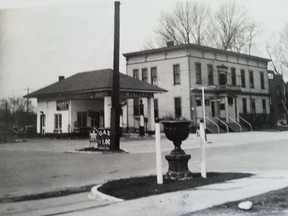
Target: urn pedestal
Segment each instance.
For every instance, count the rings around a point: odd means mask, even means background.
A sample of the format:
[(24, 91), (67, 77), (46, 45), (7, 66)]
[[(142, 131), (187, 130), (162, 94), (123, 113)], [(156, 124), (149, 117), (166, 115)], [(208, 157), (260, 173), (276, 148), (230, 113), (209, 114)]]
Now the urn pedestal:
[(174, 149), (170, 152), (170, 154), (165, 156), (165, 159), (168, 161), (169, 167), (165, 177), (166, 179), (177, 180), (184, 180), (191, 179), (193, 174), (189, 171), (188, 166), (188, 161), (191, 157), (191, 155), (185, 153), (181, 148), (182, 141), (186, 139), (189, 135), (190, 131), (190, 127), (191, 121), (183, 120), (164, 120), (160, 122), (163, 124), (164, 128), (164, 132), (167, 138), (172, 141), (174, 145)]

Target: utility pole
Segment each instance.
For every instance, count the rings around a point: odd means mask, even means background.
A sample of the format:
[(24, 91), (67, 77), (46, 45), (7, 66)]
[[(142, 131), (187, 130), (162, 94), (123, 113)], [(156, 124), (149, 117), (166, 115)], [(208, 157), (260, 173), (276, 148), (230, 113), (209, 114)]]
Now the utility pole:
[(120, 106), (119, 93), (120, 89), (119, 84), (120, 86), (119, 75), (119, 53), (120, 31), (120, 3), (121, 2), (118, 1), (114, 2), (115, 9), (114, 20), (114, 48), (113, 69), (113, 82), (112, 99), (111, 120), (111, 137), (110, 150), (115, 151), (120, 150), (120, 139), (119, 141), (120, 133)]
[[(27, 97), (27, 98), (26, 110), (28, 114), (29, 112), (29, 97)], [(27, 96), (29, 95), (29, 90), (32, 90), (28, 88), (30, 87), (28, 87), (24, 90), (27, 90)]]

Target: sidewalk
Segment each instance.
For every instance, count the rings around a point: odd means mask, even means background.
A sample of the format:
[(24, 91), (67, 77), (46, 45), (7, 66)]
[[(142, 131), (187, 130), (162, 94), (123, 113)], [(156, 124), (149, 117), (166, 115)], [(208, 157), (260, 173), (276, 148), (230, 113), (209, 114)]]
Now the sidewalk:
[(228, 202), (235, 201), (262, 194), (271, 191), (283, 188), (288, 186), (288, 171), (275, 171), (273, 172), (254, 172), (255, 176), (248, 178), (233, 180), (223, 183), (204, 186), (189, 190), (174, 192), (127, 201), (122, 201), (118, 202), (112, 201), (110, 205), (94, 209), (66, 214), (65, 215), (75, 216), (80, 214), (84, 216), (101, 215), (123, 215), (127, 216), (142, 215), (161, 215), (170, 216), (181, 215), (208, 208), (213, 206), (222, 204)]

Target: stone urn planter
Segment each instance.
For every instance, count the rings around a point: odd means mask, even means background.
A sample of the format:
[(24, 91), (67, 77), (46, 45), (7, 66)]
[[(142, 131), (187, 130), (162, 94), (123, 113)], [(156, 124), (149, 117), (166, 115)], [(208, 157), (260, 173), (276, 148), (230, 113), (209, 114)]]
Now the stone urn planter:
[(163, 124), (164, 128), (164, 132), (167, 138), (172, 141), (174, 145), (174, 149), (170, 152), (170, 154), (165, 156), (165, 157), (168, 162), (169, 166), (168, 171), (166, 174), (165, 178), (173, 180), (184, 180), (191, 179), (193, 174), (189, 171), (188, 166), (188, 161), (191, 157), (191, 155), (186, 154), (181, 148), (182, 141), (188, 138), (190, 131), (190, 129), (191, 121), (185, 120), (164, 120), (160, 122)]

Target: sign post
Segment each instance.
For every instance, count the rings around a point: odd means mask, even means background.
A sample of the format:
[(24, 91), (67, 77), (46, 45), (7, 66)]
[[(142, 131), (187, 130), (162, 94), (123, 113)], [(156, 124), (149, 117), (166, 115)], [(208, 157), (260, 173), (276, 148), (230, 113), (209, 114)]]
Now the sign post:
[(162, 164), (161, 150), (160, 135), (160, 123), (158, 122), (156, 123), (155, 124), (155, 133), (156, 149), (156, 161), (157, 177), (157, 184), (163, 184), (162, 166)]
[(201, 148), (201, 175), (203, 178), (207, 178), (206, 171), (206, 145), (205, 132), (203, 120), (202, 118), (200, 121), (200, 132)]
[(111, 144), (111, 133), (110, 128), (99, 128), (98, 131), (98, 143), (99, 141), (98, 147), (102, 149), (109, 149)]

